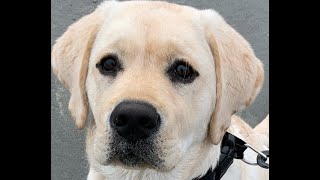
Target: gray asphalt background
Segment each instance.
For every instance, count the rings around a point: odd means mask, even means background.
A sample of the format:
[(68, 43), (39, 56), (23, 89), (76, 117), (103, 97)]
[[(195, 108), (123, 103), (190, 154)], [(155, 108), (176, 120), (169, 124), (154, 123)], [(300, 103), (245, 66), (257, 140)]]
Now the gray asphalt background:
[[(232, 26), (250, 42), (258, 58), (263, 61), (265, 72), (265, 79), (263, 88), (256, 100), (250, 108), (240, 113), (240, 116), (244, 118), (253, 127), (262, 120), (269, 112), (269, 0), (226, 0), (222, 1), (218, 0), (171, 0), (170, 2), (187, 5), (202, 9), (212, 8), (219, 12), (225, 19)], [(85, 152), (85, 138), (86, 130), (77, 130), (74, 125), (67, 108), (70, 95), (68, 91), (66, 91), (51, 72), (51, 180), (85, 180), (88, 172), (88, 165)], [(81, 17), (93, 11), (103, 0), (51, 0), (51, 47), (55, 41), (66, 29), (70, 25)]]

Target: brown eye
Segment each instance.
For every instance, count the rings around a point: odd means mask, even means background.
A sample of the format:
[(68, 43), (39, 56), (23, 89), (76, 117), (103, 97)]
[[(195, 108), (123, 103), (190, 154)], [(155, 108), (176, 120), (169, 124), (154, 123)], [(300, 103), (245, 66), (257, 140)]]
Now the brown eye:
[(96, 64), (96, 66), (99, 70), (101, 74), (106, 75), (108, 75), (115, 76), (119, 70), (123, 70), (122, 69), (119, 62), (117, 55), (113, 54), (111, 54), (107, 56), (103, 58), (102, 58), (100, 62)]
[(185, 79), (189, 78), (192, 74), (188, 66), (186, 65), (188, 64), (178, 64), (175, 68), (174, 70), (175, 74), (181, 78)]
[(114, 70), (117, 64), (115, 60), (111, 58), (106, 58), (104, 59), (103, 59), (101, 63), (102, 63), (102, 70), (106, 72), (109, 72)]
[(178, 60), (175, 62), (168, 68), (167, 73), (172, 81), (174, 82), (187, 83), (191, 83), (198, 75), (199, 77), (199, 73), (192, 68), (187, 62), (180, 60)]

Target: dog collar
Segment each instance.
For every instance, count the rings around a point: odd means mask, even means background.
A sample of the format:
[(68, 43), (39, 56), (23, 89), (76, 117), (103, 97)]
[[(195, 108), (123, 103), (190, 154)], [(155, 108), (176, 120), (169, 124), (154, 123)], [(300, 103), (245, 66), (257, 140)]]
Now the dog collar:
[[(268, 169), (270, 165), (266, 163), (267, 159), (268, 156), (269, 158), (269, 151), (263, 151), (262, 153), (258, 151), (244, 141), (237, 137), (227, 132), (226, 132), (223, 138), (221, 145), (221, 152), (219, 160), (217, 165), (214, 169), (210, 168), (205, 175), (200, 178), (195, 178), (192, 180), (220, 180), (232, 163), (234, 158), (236, 159), (240, 159), (247, 163), (251, 165), (260, 165), (258, 166)], [(257, 163), (251, 163), (245, 160), (244, 159), (244, 152), (247, 148), (248, 147), (257, 152), (258, 154), (257, 159)]]

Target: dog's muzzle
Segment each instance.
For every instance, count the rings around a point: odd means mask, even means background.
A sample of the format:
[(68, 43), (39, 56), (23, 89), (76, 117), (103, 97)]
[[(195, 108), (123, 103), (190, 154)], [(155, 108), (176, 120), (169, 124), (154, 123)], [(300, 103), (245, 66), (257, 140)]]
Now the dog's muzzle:
[(161, 118), (156, 109), (151, 105), (145, 102), (139, 101), (123, 101), (115, 107), (110, 117), (110, 124), (112, 131), (113, 136), (112, 139), (111, 148), (113, 152), (110, 154), (113, 154), (110, 160), (119, 160), (123, 164), (130, 166), (137, 166), (150, 165), (153, 167), (158, 168), (162, 161), (158, 156), (159, 151), (156, 144), (156, 140), (157, 134), (160, 128), (161, 122)]

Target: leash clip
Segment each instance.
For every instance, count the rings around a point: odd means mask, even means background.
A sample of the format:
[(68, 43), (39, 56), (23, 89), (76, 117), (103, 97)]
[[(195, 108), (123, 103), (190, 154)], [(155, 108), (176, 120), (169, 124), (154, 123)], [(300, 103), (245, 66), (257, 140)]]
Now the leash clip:
[(269, 164), (265, 162), (268, 160), (269, 155), (269, 151), (267, 150), (268, 151), (263, 151), (261, 152), (256, 149), (249, 144), (245, 144), (243, 145), (247, 147), (248, 148), (249, 148), (258, 154), (257, 157), (257, 162), (250, 162), (243, 157), (241, 160), (246, 163), (250, 165), (254, 165), (255, 166), (257, 165), (263, 168), (267, 169), (269, 168)]

